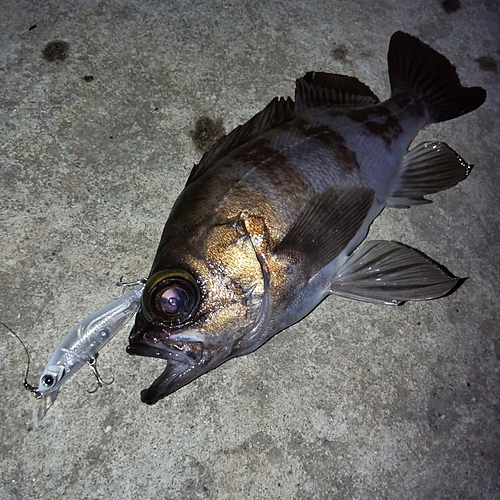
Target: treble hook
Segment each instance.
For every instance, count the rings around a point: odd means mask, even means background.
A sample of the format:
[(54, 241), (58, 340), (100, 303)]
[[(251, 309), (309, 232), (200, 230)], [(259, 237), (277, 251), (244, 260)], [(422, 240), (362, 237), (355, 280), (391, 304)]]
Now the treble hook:
[(108, 382), (103, 381), (97, 369), (97, 363), (98, 353), (96, 353), (94, 357), (93, 357), (87, 362), (93, 373), (95, 378), (95, 388), (91, 390), (87, 389), (87, 393), (91, 394), (96, 392), (100, 388), (104, 385), (110, 385), (115, 381), (115, 377), (111, 369), (110, 370), (112, 376), (112, 380)]

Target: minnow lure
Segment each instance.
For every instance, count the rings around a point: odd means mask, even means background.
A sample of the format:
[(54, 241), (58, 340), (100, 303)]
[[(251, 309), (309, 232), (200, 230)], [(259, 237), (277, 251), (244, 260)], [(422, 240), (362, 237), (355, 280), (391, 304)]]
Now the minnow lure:
[(102, 380), (96, 368), (96, 360), (99, 352), (123, 327), (126, 323), (138, 310), (145, 285), (144, 280), (133, 284), (140, 283), (135, 288), (87, 317), (75, 326), (66, 336), (58, 346), (50, 358), (39, 380), (38, 389), (29, 388), (41, 402), (37, 419), (42, 420), (55, 401), (62, 385), (86, 363), (92, 368), (96, 381), (96, 390), (104, 384), (110, 384)]

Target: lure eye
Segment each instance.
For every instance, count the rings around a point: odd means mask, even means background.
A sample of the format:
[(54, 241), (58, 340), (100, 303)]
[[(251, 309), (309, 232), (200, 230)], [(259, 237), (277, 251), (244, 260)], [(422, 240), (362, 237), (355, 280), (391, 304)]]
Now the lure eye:
[(200, 295), (199, 286), (191, 275), (184, 270), (172, 268), (156, 273), (148, 279), (144, 290), (142, 302), (144, 315), (151, 321), (156, 321), (173, 325), (178, 325), (183, 323), (189, 319), (196, 312), (200, 299)]
[(55, 380), (53, 376), (49, 374), (48, 374), (41, 376), (41, 382), (44, 387), (49, 388), (53, 386), (55, 382)]

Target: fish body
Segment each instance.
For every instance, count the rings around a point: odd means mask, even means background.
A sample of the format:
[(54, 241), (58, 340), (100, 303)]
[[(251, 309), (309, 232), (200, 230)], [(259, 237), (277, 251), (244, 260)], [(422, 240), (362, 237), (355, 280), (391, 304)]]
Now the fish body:
[(263, 111), (222, 139), (195, 166), (166, 223), (130, 337), (128, 353), (167, 359), (167, 366), (161, 376), (140, 397), (150, 405), (232, 357), (250, 353), (275, 334), (304, 317), (329, 294), (385, 304), (399, 304), (408, 300), (424, 300), (444, 296), (459, 284), (459, 280), (421, 254), (399, 243), (380, 241), (362, 243), (374, 218), (386, 207), (400, 207), (428, 203), (424, 196), (453, 186), (467, 177), (471, 167), (445, 143), (427, 142), (407, 151), (410, 144), (422, 126), (454, 118), (478, 108), (487, 97), (483, 88), (463, 88), (450, 61), (414, 37), (398, 31), (391, 39), (388, 57), (392, 96), (382, 104), (367, 86), (352, 77), (322, 73), (308, 73), (296, 83), (295, 99), (274, 99)]
[(62, 385), (85, 364), (90, 363), (97, 357), (98, 353), (123, 327), (128, 320), (137, 312), (145, 284), (141, 283), (132, 290), (87, 317), (70, 330), (52, 354), (39, 380), (38, 388), (35, 394), (41, 399), (38, 417), (41, 421), (55, 401)]

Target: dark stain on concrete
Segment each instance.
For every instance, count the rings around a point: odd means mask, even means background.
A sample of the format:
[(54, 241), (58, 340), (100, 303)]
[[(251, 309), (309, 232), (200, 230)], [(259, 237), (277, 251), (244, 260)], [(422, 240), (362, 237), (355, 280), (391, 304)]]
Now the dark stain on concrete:
[(346, 61), (348, 53), (348, 49), (342, 44), (338, 44), (331, 52), (331, 56), (336, 60), (344, 62)]
[(204, 153), (210, 150), (217, 140), (225, 134), (223, 123), (221, 118), (214, 120), (206, 116), (202, 116), (197, 121), (193, 130), (191, 130), (190, 135), (198, 150)]
[(43, 58), (48, 61), (52, 62), (57, 61), (64, 61), (67, 57), (70, 51), (70, 47), (68, 43), (64, 41), (60, 40), (56, 40), (48, 43), (45, 47), (42, 52)]
[(452, 13), (457, 11), (461, 8), (461, 4), (460, 0), (443, 0), (442, 3), (443, 9), (444, 7), (445, 12), (450, 13)]
[(497, 73), (497, 63), (495, 59), (489, 56), (482, 56), (478, 58), (477, 57), (476, 61), (478, 64), (479, 68), (483, 71), (488, 71), (492, 72)]

